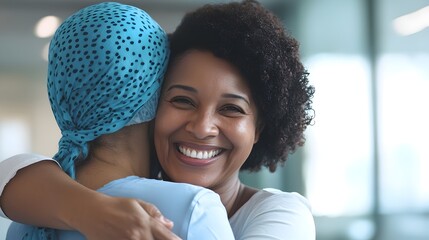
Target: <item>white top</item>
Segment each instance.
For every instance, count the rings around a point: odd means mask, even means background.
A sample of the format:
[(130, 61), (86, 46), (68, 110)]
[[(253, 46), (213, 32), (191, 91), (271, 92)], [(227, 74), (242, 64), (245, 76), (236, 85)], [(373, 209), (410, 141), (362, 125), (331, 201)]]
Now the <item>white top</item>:
[(314, 219), (312, 215), (308, 201), (304, 197), (297, 193), (290, 193), (281, 191), (276, 189), (269, 188), (261, 190), (253, 195), (230, 219), (230, 223), (235, 236), (237, 240), (315, 240), (316, 238)]
[[(220, 200), (219, 195), (210, 190), (194, 185), (182, 183), (176, 183), (151, 179), (142, 178), (135, 176), (131, 176), (115, 180), (96, 190), (107, 195), (134, 198), (141, 199), (156, 205), (163, 215), (174, 222), (172, 231), (182, 239), (193, 240), (207, 239), (226, 240), (234, 239), (233, 233), (229, 224), (226, 211)], [(9, 229), (6, 240), (22, 239), (25, 234), (31, 230), (28, 225), (13, 223)], [(68, 231), (60, 230), (57, 233), (59, 240), (83, 240), (86, 238), (82, 234), (76, 231)]]

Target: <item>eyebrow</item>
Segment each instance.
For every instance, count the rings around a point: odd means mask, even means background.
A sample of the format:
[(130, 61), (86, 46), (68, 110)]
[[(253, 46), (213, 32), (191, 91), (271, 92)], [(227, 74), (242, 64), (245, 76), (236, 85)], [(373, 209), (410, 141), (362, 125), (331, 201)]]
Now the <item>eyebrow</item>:
[[(168, 88), (167, 91), (169, 91), (173, 89), (181, 89), (187, 91), (194, 92), (192, 93), (196, 93), (198, 92), (195, 88), (183, 85), (177, 84), (178, 85), (173, 85)], [(240, 95), (227, 93), (226, 94), (222, 94), (222, 97), (227, 98), (240, 99), (244, 101), (249, 105), (250, 105), (250, 102), (244, 97)]]
[(244, 101), (249, 105), (250, 105), (250, 103), (245, 97), (235, 94), (223, 94), (222, 97), (229, 98), (240, 99)]
[(169, 91), (176, 88), (192, 92), (197, 93), (197, 90), (194, 88), (188, 86), (182, 85), (173, 85), (171, 86), (166, 90)]

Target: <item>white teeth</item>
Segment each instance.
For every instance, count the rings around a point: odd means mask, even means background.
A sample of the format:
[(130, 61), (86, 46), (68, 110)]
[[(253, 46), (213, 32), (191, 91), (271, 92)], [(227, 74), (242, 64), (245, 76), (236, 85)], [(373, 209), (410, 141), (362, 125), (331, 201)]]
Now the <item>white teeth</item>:
[(221, 151), (220, 149), (216, 150), (204, 151), (198, 151), (194, 149), (190, 149), (182, 146), (179, 146), (179, 151), (186, 156), (193, 158), (200, 159), (209, 159), (219, 154)]

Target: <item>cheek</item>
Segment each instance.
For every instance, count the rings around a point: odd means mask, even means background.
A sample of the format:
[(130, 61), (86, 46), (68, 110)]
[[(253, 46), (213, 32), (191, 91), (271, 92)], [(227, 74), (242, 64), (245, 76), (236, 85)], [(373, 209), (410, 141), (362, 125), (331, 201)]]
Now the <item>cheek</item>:
[(239, 122), (236, 127), (237, 131), (238, 134), (242, 135), (246, 135), (253, 131), (252, 129), (254, 124), (250, 123), (250, 121), (241, 121), (243, 122)]
[(251, 150), (253, 146), (255, 138), (255, 124), (251, 121), (242, 121), (237, 123), (234, 127), (235, 130), (230, 130), (236, 133), (233, 134), (235, 145), (238, 147), (243, 151), (250, 153)]
[(159, 103), (157, 112), (155, 120), (155, 134), (157, 134), (157, 132), (164, 132), (166, 128), (167, 130), (171, 121), (167, 120), (169, 119), (175, 114), (172, 114), (172, 110), (165, 101), (161, 99)]
[(155, 120), (154, 134), (154, 138), (155, 146), (157, 151), (164, 150), (162, 149), (166, 147), (165, 146), (161, 146), (166, 144), (167, 138), (167, 133), (170, 131), (169, 126), (172, 126), (165, 120), (169, 118), (165, 114), (167, 113), (166, 109), (160, 106), (157, 113)]

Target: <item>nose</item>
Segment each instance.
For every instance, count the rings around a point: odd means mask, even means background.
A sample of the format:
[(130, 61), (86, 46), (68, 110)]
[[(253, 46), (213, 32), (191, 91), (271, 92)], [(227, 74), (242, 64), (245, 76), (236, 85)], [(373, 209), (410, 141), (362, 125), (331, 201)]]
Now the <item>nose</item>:
[(185, 127), (186, 131), (187, 131), (192, 134), (198, 139), (206, 139), (208, 138), (217, 136), (219, 134), (219, 130), (216, 124), (216, 120), (214, 116), (209, 112), (196, 111), (188, 122)]

